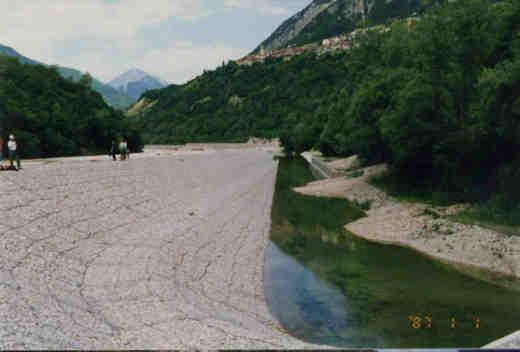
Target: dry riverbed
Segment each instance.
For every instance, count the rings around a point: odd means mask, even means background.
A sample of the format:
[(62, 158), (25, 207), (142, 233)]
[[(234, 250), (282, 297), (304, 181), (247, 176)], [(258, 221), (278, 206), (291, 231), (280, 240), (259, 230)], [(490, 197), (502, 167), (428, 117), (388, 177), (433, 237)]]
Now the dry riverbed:
[(0, 255), (0, 349), (143, 349), (304, 348), (310, 346), (286, 334), (270, 313), (265, 300), (263, 283), (264, 253), (268, 241), (271, 209), (277, 166), (271, 153), (252, 147), (240, 151), (207, 146), (190, 146), (178, 151), (155, 149), (141, 155), (133, 155), (128, 162), (111, 162), (107, 156), (33, 161), (24, 163), (22, 172), (0, 172)]
[(460, 270), (483, 279), (519, 288), (520, 268), (520, 237), (506, 235), (474, 225), (465, 225), (448, 220), (445, 216), (453, 214), (461, 210), (465, 206), (441, 207), (432, 207), (422, 204), (400, 202), (368, 183), (370, 178), (386, 171), (385, 165), (379, 165), (355, 171), (348, 171), (354, 164), (349, 160), (337, 160), (326, 164), (339, 176), (314, 182), (294, 190), (304, 194), (320, 196), (342, 197), (358, 203), (370, 204), (370, 208), (367, 212), (368, 216), (346, 225), (346, 229), (358, 236), (371, 241), (409, 247), (434, 258), (456, 265)]

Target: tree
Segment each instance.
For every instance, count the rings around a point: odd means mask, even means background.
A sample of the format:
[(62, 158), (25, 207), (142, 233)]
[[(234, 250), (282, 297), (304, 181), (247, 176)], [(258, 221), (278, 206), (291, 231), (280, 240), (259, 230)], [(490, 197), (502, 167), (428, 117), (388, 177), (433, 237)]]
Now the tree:
[(39, 66), (21, 65), (17, 60), (0, 57), (0, 65), (2, 77), (0, 81), (0, 124), (3, 128), (3, 134), (14, 133), (19, 141), (22, 157), (45, 157), (78, 154), (81, 148), (86, 148), (88, 153), (104, 152), (108, 146), (108, 135), (115, 132), (120, 133), (128, 133), (134, 136), (134, 150), (140, 150), (142, 143), (136, 130), (126, 122), (124, 116), (120, 113), (107, 106), (100, 95), (93, 92), (91, 88), (62, 78), (55, 69)]
[(91, 76), (88, 72), (81, 76), (81, 77), (78, 83), (84, 87), (90, 88), (92, 86), (93, 80), (92, 76)]

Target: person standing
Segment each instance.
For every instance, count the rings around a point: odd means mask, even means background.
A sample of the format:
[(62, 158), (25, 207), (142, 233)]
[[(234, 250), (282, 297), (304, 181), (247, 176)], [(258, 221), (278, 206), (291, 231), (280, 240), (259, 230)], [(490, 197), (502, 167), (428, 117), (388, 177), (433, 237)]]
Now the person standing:
[(3, 165), (3, 151), (4, 141), (1, 135), (0, 136), (0, 169), (2, 169)]
[(110, 155), (112, 156), (114, 162), (115, 161), (118, 159), (116, 158), (117, 152), (117, 145), (115, 140), (113, 140), (112, 143), (110, 151)]
[(126, 160), (127, 148), (127, 146), (126, 139), (123, 138), (120, 143), (119, 145), (119, 149), (121, 156), (121, 160)]
[(9, 137), (8, 148), (8, 152), (10, 164), (11, 167), (14, 167), (14, 160), (16, 160), (17, 167), (17, 171), (21, 169), (19, 154), (18, 146), (14, 135), (12, 133)]

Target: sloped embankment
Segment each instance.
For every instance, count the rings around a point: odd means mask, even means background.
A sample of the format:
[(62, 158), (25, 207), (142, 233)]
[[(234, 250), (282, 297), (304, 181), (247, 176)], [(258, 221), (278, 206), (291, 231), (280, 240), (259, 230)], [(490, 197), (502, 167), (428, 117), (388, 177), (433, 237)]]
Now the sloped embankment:
[[(350, 170), (347, 160), (324, 163), (331, 169), (330, 174), (338, 173), (340, 175), (311, 183), (294, 190), (307, 195), (342, 197), (354, 202), (371, 206), (366, 217), (348, 224), (344, 227), (355, 235), (371, 241), (408, 247), (418, 251), (426, 255), (451, 264), (470, 275), (508, 287), (520, 289), (520, 237), (509, 236), (475, 225), (467, 225), (450, 221), (445, 217), (464, 209), (463, 205), (447, 207), (432, 207), (425, 204), (400, 202), (368, 183), (371, 178), (386, 171), (385, 165), (378, 165), (351, 171), (346, 177), (344, 173)], [(314, 164), (317, 157), (307, 156), (307, 160)]]

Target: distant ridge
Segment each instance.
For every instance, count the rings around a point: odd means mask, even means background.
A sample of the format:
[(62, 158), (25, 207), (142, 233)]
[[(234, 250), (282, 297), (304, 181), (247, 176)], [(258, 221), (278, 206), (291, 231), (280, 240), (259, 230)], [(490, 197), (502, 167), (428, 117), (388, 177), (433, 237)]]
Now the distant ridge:
[(169, 86), (167, 82), (151, 75), (139, 69), (131, 69), (111, 80), (108, 84), (113, 88), (127, 95), (136, 100), (140, 98), (143, 93), (149, 90), (160, 89)]
[(2, 55), (17, 58), (19, 62), (23, 64), (40, 65), (44, 65), (44, 64), (35, 60), (30, 59), (22, 55), (12, 48), (4, 45), (0, 44), (0, 55)]

